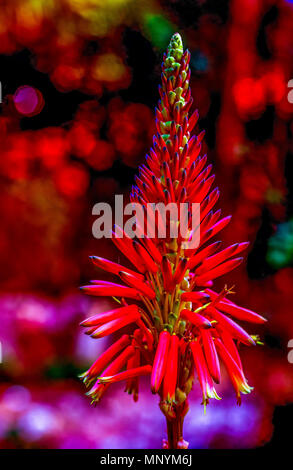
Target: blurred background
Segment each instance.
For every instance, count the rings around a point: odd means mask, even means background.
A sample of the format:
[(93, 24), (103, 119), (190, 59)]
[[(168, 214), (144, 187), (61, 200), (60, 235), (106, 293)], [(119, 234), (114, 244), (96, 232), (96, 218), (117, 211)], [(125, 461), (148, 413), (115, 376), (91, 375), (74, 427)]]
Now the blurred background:
[(147, 382), (142, 384), (138, 404), (123, 392), (123, 385), (113, 385), (100, 406), (93, 408), (78, 377), (107, 345), (107, 339), (94, 340), (84, 335), (79, 323), (83, 318), (108, 306), (103, 298), (96, 302), (79, 293), (78, 286), (99, 274), (89, 262), (88, 255), (102, 255), (116, 261), (117, 254), (109, 240), (95, 240), (91, 234), (93, 204), (99, 201), (113, 202), (114, 194), (127, 194), (137, 170), (151, 144), (162, 56), (172, 34), (178, 30), (191, 53), (192, 93), (200, 114), (199, 129), (207, 129), (204, 150), (214, 165), (221, 194), (219, 205), (224, 215), (233, 214), (233, 220), (223, 235), (225, 242), (251, 241), (250, 250), (243, 266), (216, 284), (220, 290), (225, 282), (236, 287), (235, 301), (269, 318), (265, 326), (250, 332), (260, 334), (265, 346), (252, 349), (243, 347), (242, 354), (247, 377), (255, 392), (244, 398), (240, 409), (228, 380), (218, 389), (223, 401), (210, 404), (204, 417), (198, 385), (191, 393), (191, 409), (186, 419), (184, 436), (192, 448), (243, 448), (288, 442), (284, 424), (293, 422), (293, 365), (288, 362), (288, 341), (293, 338), (293, 179), (292, 146), (293, 88), (287, 86), (293, 76), (293, 1), (280, 0), (0, 0), (0, 76), (1, 86), (0, 123), (1, 151), (0, 163), (1, 217), (0, 246), (0, 339), (2, 347), (2, 363), (0, 367), (0, 448), (160, 448), (165, 432), (164, 418), (157, 405), (158, 399), (150, 393)]

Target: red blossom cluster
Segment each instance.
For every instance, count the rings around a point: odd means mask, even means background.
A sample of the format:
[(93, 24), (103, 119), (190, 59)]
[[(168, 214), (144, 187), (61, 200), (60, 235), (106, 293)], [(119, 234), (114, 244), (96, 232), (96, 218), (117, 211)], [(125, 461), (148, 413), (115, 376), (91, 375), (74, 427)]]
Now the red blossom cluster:
[[(228, 299), (229, 289), (225, 288), (219, 293), (211, 289), (214, 280), (238, 266), (244, 258), (236, 257), (247, 247), (247, 243), (234, 244), (220, 251), (221, 242), (209, 243), (229, 222), (231, 217), (221, 218), (221, 210), (213, 210), (219, 196), (218, 188), (211, 190), (215, 177), (211, 174), (212, 165), (206, 166), (207, 156), (201, 156), (201, 144), (204, 133), (191, 135), (198, 119), (198, 112), (189, 115), (192, 102), (190, 87), (189, 51), (184, 52), (180, 35), (176, 33), (172, 38), (162, 64), (162, 86), (159, 90), (161, 99), (156, 110), (156, 133), (145, 165), (141, 166), (130, 197), (132, 202), (140, 203), (146, 211), (148, 203), (190, 203), (186, 233), (175, 238), (167, 231), (167, 237), (160, 238), (157, 230), (163, 222), (160, 213), (153, 220), (153, 237), (149, 237), (144, 226), (137, 226), (143, 237), (133, 240), (117, 225), (113, 234), (113, 242), (135, 267), (136, 271), (102, 258), (92, 257), (94, 264), (106, 271), (119, 276), (126, 285), (100, 280), (92, 281), (91, 285), (82, 288), (86, 293), (96, 296), (113, 296), (123, 306), (88, 318), (82, 324), (92, 338), (101, 338), (134, 323), (138, 326), (132, 336), (124, 335), (106, 351), (82, 377), (91, 388), (88, 394), (94, 402), (99, 401), (111, 383), (128, 379), (131, 383), (125, 388), (138, 399), (138, 378), (143, 375), (151, 374), (151, 390), (160, 395), (160, 407), (167, 419), (168, 435), (167, 448), (180, 448), (187, 445), (183, 439), (183, 421), (188, 409), (188, 397), (196, 372), (202, 390), (204, 407), (213, 398), (219, 399), (213, 384), (220, 382), (219, 357), (224, 363), (240, 404), (240, 392), (247, 394), (252, 390), (247, 382), (235, 342), (254, 346), (259, 339), (251, 336), (230, 317), (253, 323), (263, 323), (265, 319), (252, 311), (239, 307)], [(192, 227), (192, 203), (200, 203), (200, 227)], [(185, 247), (186, 240), (190, 240), (195, 230), (200, 230), (200, 244), (195, 248)], [(128, 304), (128, 299), (139, 301), (139, 304)], [(176, 223), (171, 214), (168, 226)]]

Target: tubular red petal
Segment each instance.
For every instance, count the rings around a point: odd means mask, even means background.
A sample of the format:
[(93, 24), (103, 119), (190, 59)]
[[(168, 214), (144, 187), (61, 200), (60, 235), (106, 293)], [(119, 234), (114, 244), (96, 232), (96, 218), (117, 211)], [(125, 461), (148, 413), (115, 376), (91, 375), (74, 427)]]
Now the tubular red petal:
[(117, 247), (132, 263), (142, 274), (146, 271), (146, 266), (142, 262), (134, 249), (132, 243), (132, 239), (126, 235), (126, 233), (117, 225), (115, 225), (112, 240)]
[(135, 305), (127, 305), (127, 306), (105, 312), (100, 313), (96, 315), (94, 315), (81, 322), (80, 325), (85, 327), (89, 327), (96, 326), (101, 324), (124, 316), (125, 315), (130, 314), (134, 312), (138, 312), (138, 307)]
[(267, 321), (265, 318), (258, 314), (248, 309), (240, 307), (233, 303), (232, 302), (220, 301), (218, 305), (218, 308), (222, 311), (231, 315), (236, 318), (240, 320), (254, 323), (261, 324)]
[(202, 285), (207, 281), (212, 280), (229, 272), (239, 266), (239, 265), (243, 260), (243, 258), (237, 258), (227, 261), (203, 274), (196, 277), (196, 281), (197, 285)]
[(208, 230), (203, 235), (202, 233), (201, 242), (202, 244), (206, 243), (210, 238), (214, 236), (223, 229), (227, 226), (231, 219), (231, 216), (227, 216), (216, 223), (213, 227)]
[(141, 330), (144, 336), (144, 338), (148, 346), (149, 351), (152, 351), (153, 349), (153, 343), (154, 339), (152, 334), (150, 330), (149, 330), (141, 319), (138, 319), (136, 322), (139, 327)]
[(181, 294), (181, 299), (182, 301), (195, 302), (199, 302), (210, 299), (209, 295), (204, 292), (196, 291), (198, 292), (185, 292)]
[[(133, 395), (133, 398), (135, 402), (138, 400), (139, 378), (137, 377), (130, 377), (127, 379), (125, 391), (128, 393)], [(137, 340), (139, 343), (139, 338), (132, 340), (132, 345), (134, 346), (135, 350), (135, 354), (128, 360), (127, 365), (127, 370), (135, 369), (136, 368), (140, 366), (140, 351), (137, 346)], [(140, 336), (140, 330), (136, 330), (138, 331), (138, 335), (134, 331), (134, 336)]]
[(212, 256), (210, 256), (204, 260), (201, 266), (197, 270), (197, 274), (201, 274), (210, 269), (222, 263), (232, 256), (234, 256), (238, 254), (244, 250), (248, 245), (247, 243), (243, 243), (241, 244), (236, 244), (232, 245), (217, 253)]
[(215, 340), (215, 344), (221, 359), (225, 365), (227, 371), (233, 386), (236, 392), (237, 398), (239, 405), (241, 401), (240, 396), (240, 392), (247, 394), (251, 392), (252, 388), (248, 384), (244, 376), (243, 372), (236, 363), (227, 350), (223, 344), (220, 339), (216, 338)]
[(167, 162), (168, 161), (164, 161), (162, 165), (164, 173), (165, 179), (166, 180), (167, 178), (172, 179), (171, 176), (170, 168)]
[(157, 237), (157, 232), (162, 233), (164, 233), (164, 229), (165, 227), (160, 212), (158, 211), (147, 210), (147, 220), (148, 236), (153, 239)]
[(180, 284), (186, 272), (187, 266), (187, 262), (188, 262), (186, 258), (181, 258), (179, 262), (176, 270), (174, 274), (173, 280), (173, 284), (175, 285)]
[(168, 401), (175, 399), (175, 394), (177, 381), (178, 365), (179, 339), (177, 335), (171, 335), (170, 342), (168, 354), (166, 372), (163, 381), (163, 398)]
[(157, 393), (159, 389), (162, 382), (164, 376), (167, 363), (168, 352), (170, 341), (170, 333), (166, 331), (160, 332), (159, 340), (156, 352), (152, 369), (151, 382), (151, 388), (153, 393)]
[(200, 214), (201, 220), (203, 220), (209, 212), (214, 206), (218, 200), (219, 198), (220, 193), (218, 189), (219, 188), (214, 188), (211, 193), (202, 201), (201, 205), (201, 209)]
[(180, 159), (178, 153), (176, 153), (174, 157), (173, 174), (173, 178), (174, 180), (178, 179), (179, 167)]
[(215, 177), (215, 175), (211, 175), (207, 180), (203, 180), (201, 184), (189, 195), (190, 200), (193, 202), (201, 203), (204, 199), (208, 193), (214, 181)]
[(189, 260), (187, 267), (190, 271), (192, 269), (200, 263), (207, 257), (213, 254), (218, 249), (221, 244), (221, 241), (217, 241), (203, 249), (199, 252), (192, 256)]
[(118, 286), (112, 285), (108, 286), (102, 285), (87, 285), (89, 286), (84, 286), (79, 289), (83, 290), (86, 294), (96, 296), (108, 296), (123, 297), (135, 299), (140, 299), (140, 294), (136, 289), (130, 288), (124, 286), (116, 285)]
[(203, 139), (205, 134), (205, 130), (203, 130), (199, 133), (201, 134), (198, 134), (197, 139), (198, 144), (200, 141), (201, 143)]
[(86, 335), (90, 335), (96, 330), (97, 326), (96, 326), (89, 328), (85, 333)]
[(151, 374), (152, 368), (150, 365), (147, 365), (143, 366), (127, 370), (119, 373), (115, 375), (102, 377), (99, 378), (100, 383), (114, 383), (126, 380), (132, 378)]
[(220, 383), (220, 368), (219, 361), (217, 353), (213, 339), (211, 333), (205, 329), (201, 330), (201, 334), (204, 352), (208, 368), (211, 376), (216, 383)]
[(129, 335), (123, 335), (119, 340), (114, 343), (103, 353), (99, 357), (89, 369), (81, 376), (85, 381), (89, 381), (94, 378), (101, 374), (101, 373), (109, 363), (115, 356), (117, 354), (124, 348), (130, 344)]
[(206, 364), (202, 349), (198, 341), (191, 341), (190, 343), (190, 347), (191, 349), (198, 378), (203, 395), (203, 402), (205, 406), (208, 401), (208, 396), (207, 389), (209, 385), (208, 378), (208, 373)]
[(162, 260), (162, 255), (151, 239), (145, 236), (143, 239), (143, 240), (150, 255), (156, 263), (160, 264)]
[(180, 161), (179, 163), (181, 168), (185, 168), (186, 161), (188, 156), (189, 148), (188, 143), (186, 143), (181, 153)]
[(220, 326), (228, 331), (232, 336), (245, 344), (250, 345), (255, 345), (255, 342), (247, 332), (231, 319), (226, 316), (218, 311), (218, 310), (212, 307), (208, 307), (208, 311), (211, 316), (218, 322)]
[(134, 240), (133, 245), (138, 255), (141, 259), (144, 264), (146, 265), (147, 269), (154, 273), (156, 273), (158, 270), (158, 266), (155, 262), (151, 257), (145, 248), (139, 243), (135, 241)]
[(154, 186), (158, 197), (164, 200), (164, 196), (162, 184), (161, 184), (160, 180), (153, 175), (152, 180)]
[(199, 115), (198, 110), (195, 110), (192, 115), (191, 115), (189, 119), (188, 128), (189, 132), (191, 132), (197, 123), (199, 118)]
[(143, 282), (138, 278), (126, 272), (120, 272), (119, 274), (122, 280), (126, 283), (132, 287), (136, 288), (136, 290), (139, 290), (142, 294), (151, 299), (154, 299), (156, 296), (155, 292), (144, 282)]
[(126, 287), (123, 285), (112, 282), (101, 280), (92, 280), (89, 282), (93, 285), (97, 286), (112, 287), (118, 287), (116, 286), (122, 287)]
[(210, 328), (213, 326), (212, 325), (208, 319), (199, 314), (195, 312), (193, 312), (187, 309), (183, 309), (180, 313), (181, 317), (187, 320), (195, 326), (201, 328)]
[(237, 347), (231, 335), (226, 331), (222, 330), (221, 332), (220, 330), (220, 336), (223, 343), (225, 347), (240, 369), (241, 370), (243, 370), (242, 363)]
[(168, 256), (163, 256), (162, 263), (162, 271), (163, 277), (164, 287), (167, 292), (171, 291), (173, 287), (172, 282), (172, 276), (173, 278), (172, 271), (170, 262), (167, 257)]
[(210, 164), (197, 176), (195, 180), (192, 184), (193, 185), (198, 185), (202, 180), (206, 180), (206, 179), (210, 173), (212, 169), (212, 165)]
[(103, 258), (95, 256), (90, 256), (90, 258), (95, 265), (100, 268), (108, 272), (118, 275), (120, 271), (124, 271), (141, 278), (142, 279), (144, 279), (142, 275), (123, 266), (119, 264)]
[(191, 172), (191, 173), (189, 177), (190, 181), (194, 181), (198, 176), (204, 167), (207, 161), (207, 155), (202, 156), (204, 157), (198, 157), (198, 159), (194, 162), (194, 166), (191, 170), (192, 164), (190, 168)]
[(92, 335), (90, 335), (94, 338), (100, 338), (108, 335), (115, 332), (124, 327), (130, 324), (136, 322), (140, 317), (140, 315), (137, 311), (126, 316), (124, 316), (118, 319), (113, 320), (98, 327), (96, 329)]
[[(109, 366), (105, 369), (101, 376), (110, 376), (118, 373), (127, 362), (128, 359), (133, 355), (135, 351), (133, 346), (128, 346)], [(100, 377), (91, 389), (87, 394), (95, 401), (99, 401), (103, 395), (110, 385), (111, 384), (100, 384)]]
[(219, 219), (221, 215), (221, 211), (220, 209), (214, 213), (213, 211), (210, 211), (204, 219), (204, 220), (201, 221), (201, 225), (200, 225), (202, 233), (204, 233), (208, 231)]
[(166, 180), (167, 188), (170, 194), (171, 200), (173, 202), (175, 201), (175, 197), (174, 192), (173, 185), (172, 181), (168, 178)]

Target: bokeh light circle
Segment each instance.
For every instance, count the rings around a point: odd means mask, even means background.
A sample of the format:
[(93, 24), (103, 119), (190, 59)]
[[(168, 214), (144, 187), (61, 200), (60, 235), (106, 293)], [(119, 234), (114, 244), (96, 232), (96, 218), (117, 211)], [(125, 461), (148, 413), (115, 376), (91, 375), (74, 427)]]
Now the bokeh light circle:
[(44, 100), (42, 94), (39, 90), (35, 88), (30, 86), (25, 85), (19, 87), (16, 91), (13, 96), (14, 105), (19, 113), (29, 117), (39, 114), (43, 108), (44, 104)]

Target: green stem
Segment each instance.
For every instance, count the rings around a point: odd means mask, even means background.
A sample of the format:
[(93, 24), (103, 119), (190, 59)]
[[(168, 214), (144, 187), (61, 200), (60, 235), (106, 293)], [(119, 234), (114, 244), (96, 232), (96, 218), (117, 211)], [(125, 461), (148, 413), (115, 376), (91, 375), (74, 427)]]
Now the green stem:
[(175, 411), (176, 417), (173, 419), (166, 419), (167, 423), (168, 444), (168, 448), (171, 449), (178, 449), (178, 443), (183, 437), (183, 425), (184, 417), (182, 417), (182, 405), (180, 405), (175, 407)]

